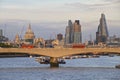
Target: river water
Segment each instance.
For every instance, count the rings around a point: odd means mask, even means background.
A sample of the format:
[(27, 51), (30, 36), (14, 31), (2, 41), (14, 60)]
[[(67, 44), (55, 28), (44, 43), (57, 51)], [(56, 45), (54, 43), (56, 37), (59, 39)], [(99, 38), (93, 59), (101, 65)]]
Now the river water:
[(49, 68), (49, 65), (41, 64), (37, 63), (34, 58), (0, 58), (0, 80), (120, 80), (120, 69), (116, 69), (115, 66), (115, 65), (120, 64), (120, 56), (109, 57), (107, 56), (102, 56), (99, 58), (88, 58), (80, 59), (66, 60), (66, 64), (64, 64), (60, 65), (60, 68)]

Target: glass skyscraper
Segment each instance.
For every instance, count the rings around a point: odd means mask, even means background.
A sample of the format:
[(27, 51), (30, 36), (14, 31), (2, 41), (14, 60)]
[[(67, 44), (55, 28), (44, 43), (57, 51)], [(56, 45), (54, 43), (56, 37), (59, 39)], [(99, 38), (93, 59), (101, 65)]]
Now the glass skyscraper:
[(105, 20), (105, 16), (102, 12), (100, 20), (100, 25), (99, 23), (98, 29), (96, 33), (96, 42), (97, 44), (101, 42), (102, 43), (106, 43), (107, 40), (109, 35), (107, 27), (106, 18)]
[(81, 26), (79, 20), (75, 20), (75, 22), (73, 24), (71, 20), (68, 21), (68, 26), (66, 27), (65, 40), (65, 44), (70, 44), (74, 43), (77, 44), (82, 43), (82, 39)]

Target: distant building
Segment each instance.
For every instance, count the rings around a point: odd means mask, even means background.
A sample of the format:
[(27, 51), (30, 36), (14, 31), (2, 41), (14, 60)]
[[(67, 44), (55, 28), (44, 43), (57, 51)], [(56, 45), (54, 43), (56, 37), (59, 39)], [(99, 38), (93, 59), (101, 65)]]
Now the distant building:
[(120, 37), (116, 37), (116, 35), (109, 37), (107, 41), (107, 47), (120, 47)]
[(42, 38), (36, 38), (35, 37), (34, 42), (35, 47), (44, 48), (45, 46), (45, 40)]
[(15, 39), (15, 44), (20, 44), (20, 38), (18, 34), (16, 34)]
[(59, 40), (55, 39), (56, 40), (52, 41), (52, 45), (54, 46), (58, 46), (59, 44)]
[(68, 21), (68, 26), (66, 27), (65, 38), (65, 44), (75, 44), (73, 43), (77, 44), (82, 43), (82, 37), (81, 26), (79, 20), (75, 20), (75, 22), (73, 24), (71, 20)]
[(26, 42), (33, 44), (35, 36), (33, 31), (31, 29), (31, 25), (29, 24), (28, 28), (24, 36), (25, 43)]
[(57, 33), (57, 38), (59, 41), (63, 40), (63, 36), (60, 32), (58, 35)]
[(75, 22), (73, 28), (73, 35), (74, 39), (73, 37), (73, 43), (82, 43), (82, 39), (81, 30), (81, 26), (79, 22), (79, 20), (75, 20)]
[(100, 23), (98, 27), (98, 29), (96, 33), (96, 43), (99, 44), (97, 43), (101, 43), (105, 44), (109, 36), (108, 29), (107, 30), (107, 25), (106, 21), (105, 16), (104, 14), (101, 14)]
[(3, 31), (4, 30), (0, 29), (0, 43), (5, 42), (7, 42), (9, 39), (7, 37), (3, 36)]
[(0, 36), (3, 36), (3, 32), (1, 28), (0, 31)]
[(45, 40), (45, 47), (48, 48), (53, 48), (52, 41), (53, 43), (54, 39), (48, 39), (50, 40)]

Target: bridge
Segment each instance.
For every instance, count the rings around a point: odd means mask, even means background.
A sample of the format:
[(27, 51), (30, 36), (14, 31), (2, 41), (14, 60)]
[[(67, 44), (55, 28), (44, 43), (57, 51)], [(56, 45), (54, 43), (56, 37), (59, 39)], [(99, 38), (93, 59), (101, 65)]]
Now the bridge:
[(80, 54), (93, 53), (93, 54), (106, 53), (120, 53), (120, 48), (82, 48), (84, 49), (78, 48), (31, 48), (33, 49), (29, 48), (0, 48), (0, 53), (22, 53), (20, 54), (24, 53), (31, 54), (44, 55), (42, 56), (56, 57), (56, 58), (59, 57), (67, 56), (71, 55)]
[(20, 54), (24, 53), (31, 54), (35, 54), (40, 55), (47, 56), (51, 57), (50, 62), (51, 62), (51, 66), (58, 66), (57, 59), (57, 58), (65, 56), (73, 55), (82, 54), (91, 53), (95, 54), (106, 53), (113, 53), (111, 54), (116, 53), (120, 54), (120, 48), (81, 48), (83, 49), (79, 48), (0, 48), (0, 53), (22, 53)]

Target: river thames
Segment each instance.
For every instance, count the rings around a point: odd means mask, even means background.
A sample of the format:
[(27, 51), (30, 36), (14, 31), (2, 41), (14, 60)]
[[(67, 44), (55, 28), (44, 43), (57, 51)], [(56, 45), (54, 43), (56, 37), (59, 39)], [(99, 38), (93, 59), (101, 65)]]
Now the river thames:
[(66, 60), (66, 64), (64, 64), (60, 65), (60, 68), (50, 68), (49, 65), (41, 64), (35, 61), (35, 58), (28, 58), (24, 57), (20, 58), (0, 58), (0, 80), (120, 80), (120, 69), (116, 69), (115, 66), (116, 65), (120, 64), (120, 56), (108, 57), (110, 56), (100, 56), (100, 58), (82, 58), (78, 59)]

